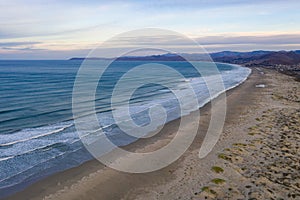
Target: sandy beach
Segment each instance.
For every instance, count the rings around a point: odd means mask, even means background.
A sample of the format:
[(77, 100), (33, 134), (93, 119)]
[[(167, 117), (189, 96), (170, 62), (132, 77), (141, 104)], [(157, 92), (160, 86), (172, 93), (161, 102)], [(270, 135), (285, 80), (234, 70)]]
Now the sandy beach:
[[(104, 166), (97, 161), (93, 160), (75, 168), (51, 176), (32, 185), (26, 189), (8, 198), (12, 200), (19, 199), (53, 199), (57, 200), (78, 199), (161, 199), (295, 199), (300, 198), (300, 109), (300, 82), (296, 82), (294, 78), (274, 71), (254, 67), (252, 73), (243, 84), (227, 92), (227, 116), (223, 132), (219, 141), (210, 154), (203, 159), (199, 159), (198, 153), (205, 134), (210, 117), (210, 108), (209, 104), (200, 109), (201, 117), (198, 133), (192, 145), (181, 158), (169, 166), (158, 171), (144, 174), (132, 174), (120, 172)], [(139, 152), (153, 151), (167, 144), (173, 137), (177, 130), (179, 119), (166, 124), (159, 134), (149, 139), (143, 139), (125, 147), (127, 150)], [(186, 131), (199, 123), (193, 122), (193, 113), (184, 117), (191, 121), (186, 127)]]

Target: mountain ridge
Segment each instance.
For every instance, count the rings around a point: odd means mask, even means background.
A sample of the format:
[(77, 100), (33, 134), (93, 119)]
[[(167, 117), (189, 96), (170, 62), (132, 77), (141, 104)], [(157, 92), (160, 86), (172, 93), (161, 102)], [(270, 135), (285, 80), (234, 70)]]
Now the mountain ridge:
[[(212, 60), (218, 62), (222, 62), (238, 64), (253, 65), (295, 65), (300, 64), (300, 50), (290, 51), (272, 51), (259, 50), (255, 51), (246, 52), (230, 51), (224, 51), (211, 53), (209, 54)], [(191, 53), (180, 53), (176, 54), (169, 53), (165, 54), (154, 55), (140, 56), (125, 56), (117, 58), (100, 58), (95, 57), (91, 58), (85, 58), (75, 57), (68, 60), (82, 60), (86, 59), (91, 60), (106, 60), (129, 61), (186, 61), (184, 60), (193, 61), (210, 61), (208, 56), (203, 54)]]

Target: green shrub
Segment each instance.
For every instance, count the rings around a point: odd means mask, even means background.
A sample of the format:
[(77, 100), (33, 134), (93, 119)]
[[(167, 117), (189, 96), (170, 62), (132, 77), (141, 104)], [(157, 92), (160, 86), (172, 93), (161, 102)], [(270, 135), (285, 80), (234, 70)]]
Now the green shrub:
[(218, 178), (216, 178), (211, 181), (216, 184), (221, 184), (227, 182), (225, 180)]
[(211, 170), (217, 173), (221, 173), (224, 172), (224, 169), (220, 167), (216, 166), (214, 166), (210, 169), (213, 169)]

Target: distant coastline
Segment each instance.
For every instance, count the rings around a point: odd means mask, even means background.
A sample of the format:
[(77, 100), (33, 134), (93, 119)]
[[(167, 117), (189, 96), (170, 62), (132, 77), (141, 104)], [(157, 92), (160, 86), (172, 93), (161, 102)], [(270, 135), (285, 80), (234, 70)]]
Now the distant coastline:
[[(217, 62), (222, 62), (238, 64), (246, 64), (250, 65), (253, 64), (262, 65), (260, 64), (271, 65), (277, 64), (286, 65), (295, 65), (300, 64), (300, 50), (290, 51), (271, 51), (257, 50), (259, 51), (244, 52), (226, 51), (211, 53), (210, 54), (211, 59)], [(139, 56), (125, 56), (116, 58), (96, 57), (73, 57), (68, 60), (108, 60), (129, 61), (186, 61), (184, 60), (193, 61), (209, 61), (207, 55), (194, 53), (177, 53), (179, 54), (171, 53), (164, 54), (155, 55)]]
[[(226, 51), (211, 53), (210, 56), (213, 61), (223, 63), (235, 64), (242, 65), (248, 67), (262, 67), (275, 70), (281, 73), (293, 76), (300, 81), (300, 50), (288, 51), (273, 51), (257, 50), (259, 51), (244, 52)], [(211, 61), (206, 55), (193, 53), (193, 54), (184, 53), (180, 53), (176, 54), (167, 53), (167, 54), (156, 55), (140, 56), (126, 56), (117, 58), (91, 57), (93, 58), (73, 57), (68, 60), (78, 60), (82, 61), (86, 59), (89, 60), (105, 60), (128, 61), (187, 61)]]

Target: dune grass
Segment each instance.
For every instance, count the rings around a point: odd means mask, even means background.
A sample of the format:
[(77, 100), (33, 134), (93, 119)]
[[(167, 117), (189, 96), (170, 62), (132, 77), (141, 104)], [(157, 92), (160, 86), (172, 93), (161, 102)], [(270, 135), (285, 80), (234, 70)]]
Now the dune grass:
[(211, 181), (216, 184), (221, 184), (226, 182), (224, 179), (216, 178)]
[(210, 169), (213, 171), (217, 173), (221, 173), (224, 172), (224, 169), (218, 166), (214, 166)]

